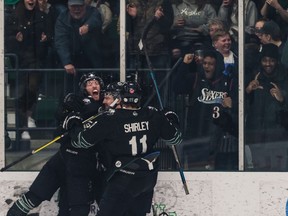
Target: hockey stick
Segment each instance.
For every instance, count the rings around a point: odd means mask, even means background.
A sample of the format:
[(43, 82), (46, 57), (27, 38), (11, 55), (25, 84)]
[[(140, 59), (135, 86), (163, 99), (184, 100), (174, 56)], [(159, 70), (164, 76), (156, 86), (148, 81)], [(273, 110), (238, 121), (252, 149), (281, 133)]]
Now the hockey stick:
[[(144, 52), (149, 70), (149, 73), (151, 78), (156, 92), (160, 107), (161, 110), (163, 110), (163, 105), (162, 101), (158, 87), (155, 77), (154, 72), (152, 68), (152, 64), (150, 60), (149, 56), (147, 52), (146, 41), (147, 34), (151, 27), (155, 24), (156, 21), (155, 16), (146, 26), (143, 31), (142, 38), (141, 38), (143, 46)], [(176, 163), (177, 163), (181, 178), (184, 190), (186, 195), (190, 194), (189, 193), (188, 187), (186, 181), (186, 179), (184, 173), (183, 168), (180, 162), (177, 150), (175, 146), (173, 145), (171, 146)]]
[[(2, 168), (1, 168), (0, 172), (2, 172), (17, 164), (27, 158), (37, 153), (47, 147), (56, 142), (67, 135), (68, 133), (69, 132), (65, 132), (65, 133), (56, 137), (52, 140), (36, 149), (35, 149), (23, 156), (17, 160), (13, 162)], [(88, 122), (89, 121), (93, 120), (104, 113), (105, 112), (101, 112), (101, 113), (94, 115), (83, 121), (82, 124), (84, 124)], [(120, 99), (115, 99), (111, 105), (108, 107), (111, 109), (113, 109), (116, 105), (119, 100)]]
[(36, 154), (38, 152), (54, 143), (66, 135), (66, 133), (65, 133), (61, 135), (54, 138), (54, 139), (47, 143), (43, 145), (38, 148), (33, 150), (17, 160), (13, 162), (2, 168), (1, 169), (0, 171), (2, 172), (13, 166), (18, 163), (31, 156), (32, 155)]
[[(174, 65), (166, 75), (164, 79), (163, 79), (159, 85), (159, 89), (161, 89), (164, 84), (170, 76), (175, 69), (176, 68), (177, 68), (180, 63), (181, 63), (183, 59), (181, 56)], [(151, 101), (155, 95), (155, 92), (153, 92), (153, 94), (149, 97), (144, 105), (144, 107), (148, 106), (148, 105)]]

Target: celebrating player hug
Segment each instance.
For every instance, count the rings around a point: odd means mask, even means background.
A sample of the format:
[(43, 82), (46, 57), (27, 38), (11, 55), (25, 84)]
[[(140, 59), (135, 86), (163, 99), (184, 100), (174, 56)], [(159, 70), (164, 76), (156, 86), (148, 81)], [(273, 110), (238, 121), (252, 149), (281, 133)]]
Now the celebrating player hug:
[(83, 129), (81, 116), (71, 113), (66, 119), (64, 126), (69, 132), (74, 147), (83, 148), (90, 148), (97, 145), (101, 150), (103, 158), (103, 164), (106, 169), (105, 176), (106, 174), (107, 184), (100, 202), (98, 216), (125, 215), (144, 216), (150, 212), (154, 187), (157, 181), (158, 161), (159, 152), (155, 151), (153, 148), (159, 138), (164, 139), (168, 145), (178, 145), (181, 141), (181, 134), (177, 127), (178, 122), (174, 122), (176, 114), (169, 112), (169, 119), (165, 116), (165, 112), (149, 107), (143, 108), (139, 107), (141, 96), (141, 90), (139, 86), (136, 82), (116, 83), (117, 89), (121, 89), (121, 101), (114, 111), (110, 110), (97, 117), (90, 128)]

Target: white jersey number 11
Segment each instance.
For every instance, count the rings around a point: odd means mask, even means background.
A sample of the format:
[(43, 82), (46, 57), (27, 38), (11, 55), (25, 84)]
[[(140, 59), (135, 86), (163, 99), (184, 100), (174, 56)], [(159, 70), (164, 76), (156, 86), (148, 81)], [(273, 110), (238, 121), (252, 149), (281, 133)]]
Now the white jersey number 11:
[(132, 151), (132, 155), (134, 156), (140, 153), (139, 151), (138, 153), (137, 145), (138, 147), (137, 143), (141, 143), (139, 144), (142, 145), (142, 150), (141, 154), (146, 153), (147, 151), (147, 136), (145, 135), (143, 135), (142, 138), (140, 138), (137, 142), (137, 138), (138, 137), (134, 136), (130, 139), (129, 144), (131, 145)]

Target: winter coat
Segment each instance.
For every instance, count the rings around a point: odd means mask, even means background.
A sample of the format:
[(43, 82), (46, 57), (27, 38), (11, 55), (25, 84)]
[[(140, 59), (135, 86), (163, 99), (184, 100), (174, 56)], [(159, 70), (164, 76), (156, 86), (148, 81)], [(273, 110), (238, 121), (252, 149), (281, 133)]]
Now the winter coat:
[[(246, 138), (246, 143), (266, 143), (270, 141), (284, 140), (288, 138), (285, 129), (280, 123), (281, 117), (279, 114), (279, 112), (287, 107), (288, 97), (287, 99), (288, 87), (288, 78), (286, 70), (279, 64), (274, 71), (273, 75), (269, 77), (265, 75), (263, 71), (260, 68), (260, 74), (258, 80), (263, 89), (258, 89), (252, 92), (246, 96), (246, 114), (245, 118)], [(271, 82), (275, 83), (280, 89), (284, 97), (284, 102), (278, 102), (270, 93), (270, 89), (274, 86), (272, 86)]]
[(138, 46), (144, 30), (147, 25), (154, 17), (155, 11), (160, 5), (163, 9), (164, 16), (155, 22), (148, 31), (147, 35), (146, 40), (147, 53), (152, 56), (159, 55), (169, 55), (169, 34), (171, 26), (173, 22), (173, 11), (170, 0), (162, 0), (129, 0), (127, 4), (132, 4), (136, 5), (137, 9), (137, 15), (134, 19), (128, 15), (127, 20), (127, 30), (129, 34), (127, 44), (128, 42), (128, 50), (129, 54), (144, 54), (143, 50), (140, 50)]
[[(55, 47), (61, 61), (64, 66), (68, 64), (73, 64), (79, 67), (99, 67), (101, 62), (101, 46), (102, 35), (101, 31), (102, 25), (101, 17), (98, 11), (94, 8), (90, 6), (86, 6), (86, 12), (84, 16), (81, 20), (75, 20), (70, 16), (69, 9), (59, 15), (56, 22), (55, 27)], [(86, 23), (89, 27), (89, 30), (87, 34), (81, 36), (79, 33), (79, 28)], [(85, 62), (82, 60), (85, 59)]]
[[(19, 68), (41, 68), (47, 55), (49, 43), (51, 41), (53, 30), (51, 23), (48, 18), (48, 15), (40, 11), (36, 6), (32, 11), (26, 10), (23, 2), (19, 2), (15, 10), (11, 13), (7, 19), (7, 26), (5, 26), (5, 31), (8, 30), (5, 34), (7, 38), (5, 38), (7, 44), (5, 48), (8, 52), (17, 53), (19, 60)], [(23, 36), (23, 41), (17, 41), (16, 38), (17, 32), (21, 32)], [(41, 38), (43, 33), (48, 37), (47, 41), (41, 42)]]

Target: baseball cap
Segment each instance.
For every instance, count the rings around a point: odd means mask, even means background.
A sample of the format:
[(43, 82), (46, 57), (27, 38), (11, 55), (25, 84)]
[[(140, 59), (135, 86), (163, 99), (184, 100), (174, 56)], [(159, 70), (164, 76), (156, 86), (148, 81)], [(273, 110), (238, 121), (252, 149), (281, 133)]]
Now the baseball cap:
[(84, 0), (68, 0), (68, 4), (69, 6), (74, 5), (84, 5)]
[(272, 21), (266, 21), (261, 29), (258, 30), (259, 33), (271, 35), (272, 39), (281, 39), (281, 31), (279, 25), (275, 22), (271, 20)]

